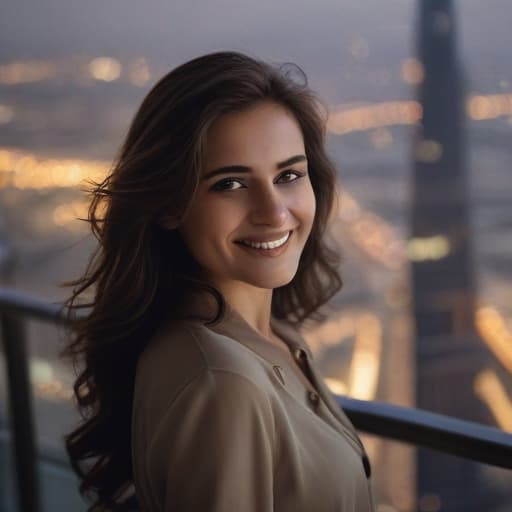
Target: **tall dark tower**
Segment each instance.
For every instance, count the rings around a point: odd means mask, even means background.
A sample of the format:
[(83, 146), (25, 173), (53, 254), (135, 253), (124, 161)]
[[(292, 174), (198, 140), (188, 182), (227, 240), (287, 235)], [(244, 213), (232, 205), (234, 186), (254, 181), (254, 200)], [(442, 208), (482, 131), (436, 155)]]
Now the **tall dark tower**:
[[(454, 8), (451, 0), (420, 0), (418, 58), (423, 65), (424, 77), (418, 92), (423, 111), (422, 121), (415, 134), (413, 151), (414, 167), (412, 199), (412, 247), (419, 250), (411, 252), (414, 312), (416, 327), (417, 407), (491, 425), (495, 423), (490, 413), (474, 392), (475, 376), (493, 359), (476, 334), (474, 326), (475, 302), (475, 282), (473, 269), (465, 158), (463, 81), (457, 58)], [(482, 476), (481, 465), (419, 449), (417, 484), (420, 511), (491, 511), (496, 505), (496, 494)]]

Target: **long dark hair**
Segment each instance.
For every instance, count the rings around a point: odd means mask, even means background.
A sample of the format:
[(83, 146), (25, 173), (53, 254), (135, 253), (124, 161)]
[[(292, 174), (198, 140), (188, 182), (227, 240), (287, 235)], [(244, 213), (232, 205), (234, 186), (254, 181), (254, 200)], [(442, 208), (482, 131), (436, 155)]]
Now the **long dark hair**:
[(273, 290), (272, 315), (298, 327), (305, 319), (321, 317), (319, 310), (342, 286), (337, 253), (326, 244), (324, 235), (335, 197), (335, 170), (325, 151), (327, 110), (308, 87), (305, 73), (295, 64), (272, 65), (237, 52), (216, 52), (196, 58), (177, 67), (159, 81), (142, 102), (111, 170), (101, 183), (90, 182), (91, 201), (87, 219), (99, 244), (81, 278), (62, 284), (74, 288), (66, 303), (69, 322), (69, 342), (60, 355), (71, 359), (79, 372), (74, 385), (74, 396), (83, 421), (65, 437), (65, 444), (73, 468), (81, 480), (80, 493), (92, 501), (88, 511), (128, 510), (137, 501), (134, 494), (131, 455), (131, 416), (136, 363), (156, 328), (173, 313), (189, 290), (207, 290), (218, 302), (217, 319), (223, 316), (225, 304), (220, 292), (199, 277), (199, 269), (176, 230), (164, 230), (158, 221), (165, 213), (182, 217), (195, 191), (203, 159), (205, 134), (212, 123), (225, 113), (244, 110), (260, 101), (276, 101), (295, 116), (303, 133), (310, 177), (317, 204), (313, 228), (301, 256), (297, 273), (289, 284)]

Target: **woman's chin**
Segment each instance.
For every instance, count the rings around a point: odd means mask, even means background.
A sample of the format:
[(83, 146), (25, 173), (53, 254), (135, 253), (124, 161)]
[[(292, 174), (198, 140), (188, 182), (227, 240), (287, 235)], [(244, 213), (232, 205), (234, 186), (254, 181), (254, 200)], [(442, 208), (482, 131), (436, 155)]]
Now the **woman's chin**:
[(282, 287), (288, 285), (292, 281), (295, 274), (289, 273), (289, 275), (283, 276), (282, 274), (278, 276), (273, 277), (267, 276), (257, 279), (252, 279), (251, 282), (252, 285), (259, 288), (269, 289), (273, 289)]

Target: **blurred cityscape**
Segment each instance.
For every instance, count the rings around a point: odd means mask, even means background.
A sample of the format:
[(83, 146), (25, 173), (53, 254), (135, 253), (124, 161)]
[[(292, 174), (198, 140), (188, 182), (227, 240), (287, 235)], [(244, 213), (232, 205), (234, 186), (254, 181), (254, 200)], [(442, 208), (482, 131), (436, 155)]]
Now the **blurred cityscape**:
[[(81, 275), (95, 244), (84, 219), (87, 215), (86, 181), (104, 176), (138, 105), (151, 86), (168, 70), (196, 55), (220, 49), (237, 49), (273, 62), (294, 61), (305, 70), (311, 86), (329, 108), (329, 150), (339, 170), (339, 207), (329, 230), (343, 256), (344, 289), (333, 299), (329, 319), (323, 325), (303, 332), (333, 393), (415, 407), (417, 370), (411, 272), (414, 262), (441, 260), (452, 250), (447, 236), (413, 237), (410, 226), (414, 160), (436, 161), (444, 149), (433, 143), (414, 146), (413, 133), (423, 114), (416, 92), (424, 78), (424, 69), (416, 54), (417, 5), (413, 2), (368, 0), (362, 5), (346, 1), (305, 4), (286, 2), (275, 8), (262, 1), (248, 27), (247, 16), (236, 2), (211, 2), (218, 10), (179, 1), (171, 8), (157, 1), (142, 12), (135, 2), (116, 3), (113, 13), (96, 1), (71, 9), (61, 1), (47, 2), (51, 9), (34, 11), (29, 1), (7, 3), (0, 21), (0, 252), (2, 283), (52, 302), (62, 301), (70, 291), (58, 285)], [(489, 412), (490, 424), (512, 433), (512, 143), (512, 70), (510, 58), (512, 4), (502, 1), (480, 2), (469, 0), (456, 4), (460, 38), (459, 55), (467, 97), (463, 99), (466, 129), (466, 166), (476, 281), (475, 332), (496, 365), (482, 365), (467, 391)], [(77, 418), (70, 403), (71, 369), (56, 358), (64, 333), (34, 321), (29, 324), (31, 367), (39, 442), (62, 454), (62, 435)], [(416, 495), (416, 449), (362, 434), (373, 464), (379, 512), (446, 511), (437, 492)], [(512, 475), (505, 471), (482, 466), (481, 476), (499, 495), (508, 492), (512, 504)], [(5, 372), (1, 358), (0, 424), (6, 425)], [(229, 23), (217, 12), (230, 10)], [(500, 504), (492, 512), (512, 510)]]

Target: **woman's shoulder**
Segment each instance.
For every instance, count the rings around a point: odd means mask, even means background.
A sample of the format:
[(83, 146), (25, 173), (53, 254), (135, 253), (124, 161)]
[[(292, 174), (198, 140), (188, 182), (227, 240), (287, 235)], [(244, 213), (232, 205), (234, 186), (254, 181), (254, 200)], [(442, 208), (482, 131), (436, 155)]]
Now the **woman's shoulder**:
[(157, 331), (140, 357), (139, 366), (150, 366), (153, 370), (157, 367), (159, 362), (165, 361), (165, 365), (168, 369), (174, 362), (176, 366), (186, 366), (191, 370), (195, 368), (198, 372), (207, 369), (213, 370), (215, 369), (234, 370), (237, 364), (243, 364), (254, 359), (250, 350), (233, 337), (216, 331), (199, 321), (183, 319), (178, 319), (166, 323)]
[(172, 393), (178, 394), (183, 387), (204, 372), (229, 374), (248, 380), (259, 386), (264, 386), (268, 378), (259, 357), (249, 349), (235, 339), (216, 332), (197, 321), (175, 320), (164, 324), (151, 339), (138, 361), (136, 375), (136, 391), (152, 397), (157, 391), (161, 396), (164, 389), (167, 400), (172, 399)]

